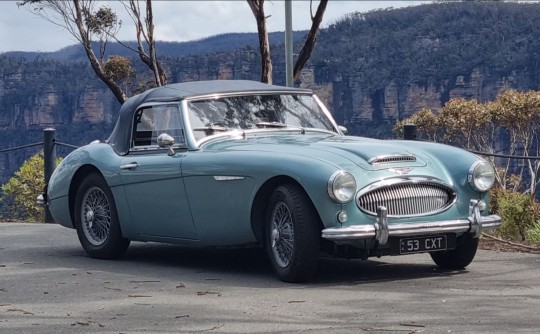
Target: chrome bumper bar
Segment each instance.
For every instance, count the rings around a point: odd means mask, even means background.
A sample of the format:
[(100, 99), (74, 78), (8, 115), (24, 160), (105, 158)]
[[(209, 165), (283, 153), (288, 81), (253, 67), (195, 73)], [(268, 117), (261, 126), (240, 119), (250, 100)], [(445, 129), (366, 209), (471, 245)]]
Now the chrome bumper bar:
[(473, 233), (475, 238), (479, 238), (483, 231), (495, 229), (501, 225), (501, 218), (497, 215), (481, 216), (478, 201), (471, 200), (469, 210), (469, 217), (465, 219), (408, 223), (404, 223), (388, 224), (387, 211), (385, 207), (379, 207), (376, 223), (372, 224), (327, 228), (322, 230), (322, 237), (329, 240), (375, 239), (382, 245), (386, 244), (389, 237), (405, 237), (435, 234), (456, 233)]

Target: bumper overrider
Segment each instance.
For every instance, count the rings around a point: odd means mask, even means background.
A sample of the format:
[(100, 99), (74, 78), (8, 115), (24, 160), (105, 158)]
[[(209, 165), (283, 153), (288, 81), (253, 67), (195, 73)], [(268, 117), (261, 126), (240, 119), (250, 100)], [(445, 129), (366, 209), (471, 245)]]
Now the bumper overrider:
[(451, 220), (388, 224), (387, 209), (382, 206), (378, 208), (376, 222), (371, 225), (369, 224), (327, 228), (322, 230), (322, 237), (329, 240), (339, 241), (340, 240), (373, 239), (377, 240), (380, 245), (385, 245), (388, 241), (388, 237), (405, 237), (453, 233), (471, 233), (476, 238), (480, 237), (482, 232), (498, 228), (501, 224), (501, 220), (500, 216), (496, 215), (481, 216), (480, 210), (479, 206), (480, 202), (476, 200), (471, 200), (469, 206), (469, 216), (465, 219), (457, 219)]

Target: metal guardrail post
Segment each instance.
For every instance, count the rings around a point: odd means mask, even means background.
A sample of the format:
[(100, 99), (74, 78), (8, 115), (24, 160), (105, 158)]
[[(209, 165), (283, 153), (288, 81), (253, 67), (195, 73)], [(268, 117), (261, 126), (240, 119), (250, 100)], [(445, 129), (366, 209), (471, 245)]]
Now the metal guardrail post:
[(414, 124), (405, 124), (403, 130), (403, 139), (408, 140), (416, 140), (417, 138), (417, 126)]
[[(46, 128), (43, 130), (44, 142), (43, 140), (44, 156), (44, 171), (45, 189), (47, 189), (49, 181), (56, 166), (56, 148), (55, 144), (56, 138), (56, 130), (53, 128)], [(54, 223), (50, 212), (48, 206), (45, 206), (45, 214), (44, 223)]]

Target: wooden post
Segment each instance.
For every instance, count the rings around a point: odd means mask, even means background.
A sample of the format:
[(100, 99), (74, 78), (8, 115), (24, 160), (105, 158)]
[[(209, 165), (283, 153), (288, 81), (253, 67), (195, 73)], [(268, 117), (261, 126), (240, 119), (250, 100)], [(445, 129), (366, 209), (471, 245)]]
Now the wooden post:
[[(46, 128), (43, 130), (43, 134), (44, 142), (43, 140), (44, 156), (44, 171), (45, 189), (45, 193), (47, 190), (49, 181), (56, 166), (56, 148), (55, 144), (56, 138), (55, 128)], [(45, 205), (45, 214), (44, 223), (54, 223), (54, 221), (49, 210), (48, 205)], [(44, 195), (46, 198), (46, 193)]]
[(416, 140), (417, 138), (417, 126), (414, 124), (406, 124), (404, 125), (403, 134), (403, 139), (408, 140)]

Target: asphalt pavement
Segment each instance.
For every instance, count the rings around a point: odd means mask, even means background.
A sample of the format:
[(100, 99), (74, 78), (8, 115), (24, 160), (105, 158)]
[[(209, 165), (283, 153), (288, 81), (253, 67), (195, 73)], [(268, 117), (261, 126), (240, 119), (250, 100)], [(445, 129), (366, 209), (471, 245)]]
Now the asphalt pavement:
[(0, 333), (321, 333), (540, 333), (540, 255), (498, 252), (481, 250), (472, 264), (464, 271), (444, 271), (437, 269), (427, 254), (390, 257), (368, 260), (320, 259), (317, 277), (307, 284), (290, 284), (281, 282), (274, 276), (264, 253), (257, 249), (198, 249), (151, 243), (133, 243), (121, 260), (109, 261), (89, 258), (79, 245), (75, 231), (56, 225), (13, 223), (0, 223)]

